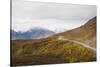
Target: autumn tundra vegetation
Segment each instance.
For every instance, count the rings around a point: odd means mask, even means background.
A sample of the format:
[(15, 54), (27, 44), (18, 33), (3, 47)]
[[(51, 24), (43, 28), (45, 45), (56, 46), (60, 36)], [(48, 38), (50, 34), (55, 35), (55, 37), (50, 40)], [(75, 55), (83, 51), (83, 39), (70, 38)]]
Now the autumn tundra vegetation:
[[(53, 35), (46, 38), (36, 39), (28, 39), (24, 40), (24, 39), (19, 40), (21, 39), (15, 40), (11, 40), (11, 65), (14, 66), (32, 65), (47, 64), (51, 64), (64, 63), (68, 63), (83, 62), (96, 61), (96, 23), (96, 17), (95, 17), (91, 19), (85, 24), (80, 27), (67, 31)], [(78, 43), (74, 41), (82, 42), (80, 43)], [(86, 44), (84, 45), (82, 45), (80, 44), (82, 43)], [(88, 45), (90, 48), (87, 47), (85, 45)], [(94, 48), (95, 50), (91, 49), (91, 48)]]

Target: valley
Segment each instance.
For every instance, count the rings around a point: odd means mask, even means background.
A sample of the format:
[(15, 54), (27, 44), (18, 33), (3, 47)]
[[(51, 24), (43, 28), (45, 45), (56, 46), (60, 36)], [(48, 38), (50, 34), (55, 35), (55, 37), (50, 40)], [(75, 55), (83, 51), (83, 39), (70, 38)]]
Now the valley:
[(84, 62), (96, 61), (96, 17), (95, 17), (91, 19), (84, 25), (82, 25), (82, 26), (71, 30), (56, 34), (50, 36), (45, 38), (35, 39), (25, 39), (11, 40), (11, 58), (12, 60), (11, 65), (14, 66), (32, 65), (49, 64), (67, 63), (71, 63)]

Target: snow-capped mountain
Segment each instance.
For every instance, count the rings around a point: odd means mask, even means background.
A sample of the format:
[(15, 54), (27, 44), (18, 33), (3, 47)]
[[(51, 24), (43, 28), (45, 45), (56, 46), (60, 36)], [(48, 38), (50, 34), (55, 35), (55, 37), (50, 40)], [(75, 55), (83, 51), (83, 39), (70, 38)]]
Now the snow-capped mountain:
[(13, 30), (11, 30), (11, 38), (12, 40), (21, 39), (38, 39), (47, 37), (52, 35), (55, 34), (55, 33), (49, 30), (42, 28), (35, 28), (31, 29), (25, 32), (17, 32)]

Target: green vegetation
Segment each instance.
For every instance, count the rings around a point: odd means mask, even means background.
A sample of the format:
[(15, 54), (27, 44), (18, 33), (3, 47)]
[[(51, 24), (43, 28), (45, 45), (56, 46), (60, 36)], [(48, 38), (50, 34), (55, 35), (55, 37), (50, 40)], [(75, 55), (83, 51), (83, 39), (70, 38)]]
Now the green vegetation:
[[(20, 42), (20, 43), (16, 45), (17, 44), (12, 44), (12, 65), (22, 65), (33, 64), (31, 65), (38, 64), (44, 64), (59, 63), (69, 63), (78, 62), (82, 62), (95, 61), (96, 59), (96, 55), (94, 51), (85, 47), (82, 46), (82, 45), (68, 41), (60, 41), (55, 38), (54, 39), (50, 38), (52, 39), (47, 39), (41, 40), (34, 42), (27, 42), (26, 40), (24, 44)], [(18, 43), (17, 41), (16, 43)]]

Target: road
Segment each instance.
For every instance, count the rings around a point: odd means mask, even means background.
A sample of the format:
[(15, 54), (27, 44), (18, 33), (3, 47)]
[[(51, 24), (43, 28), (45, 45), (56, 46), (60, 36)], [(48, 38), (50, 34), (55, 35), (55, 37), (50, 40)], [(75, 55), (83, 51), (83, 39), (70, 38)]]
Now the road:
[(73, 42), (81, 45), (87, 48), (91, 49), (96, 52), (96, 49), (92, 47), (87, 44), (74, 40), (66, 39), (68, 38), (59, 37), (58, 39), (60, 40)]
[(96, 51), (96, 49), (84, 43), (74, 40), (68, 40), (70, 41), (81, 45), (88, 48), (94, 50), (92, 51)]

